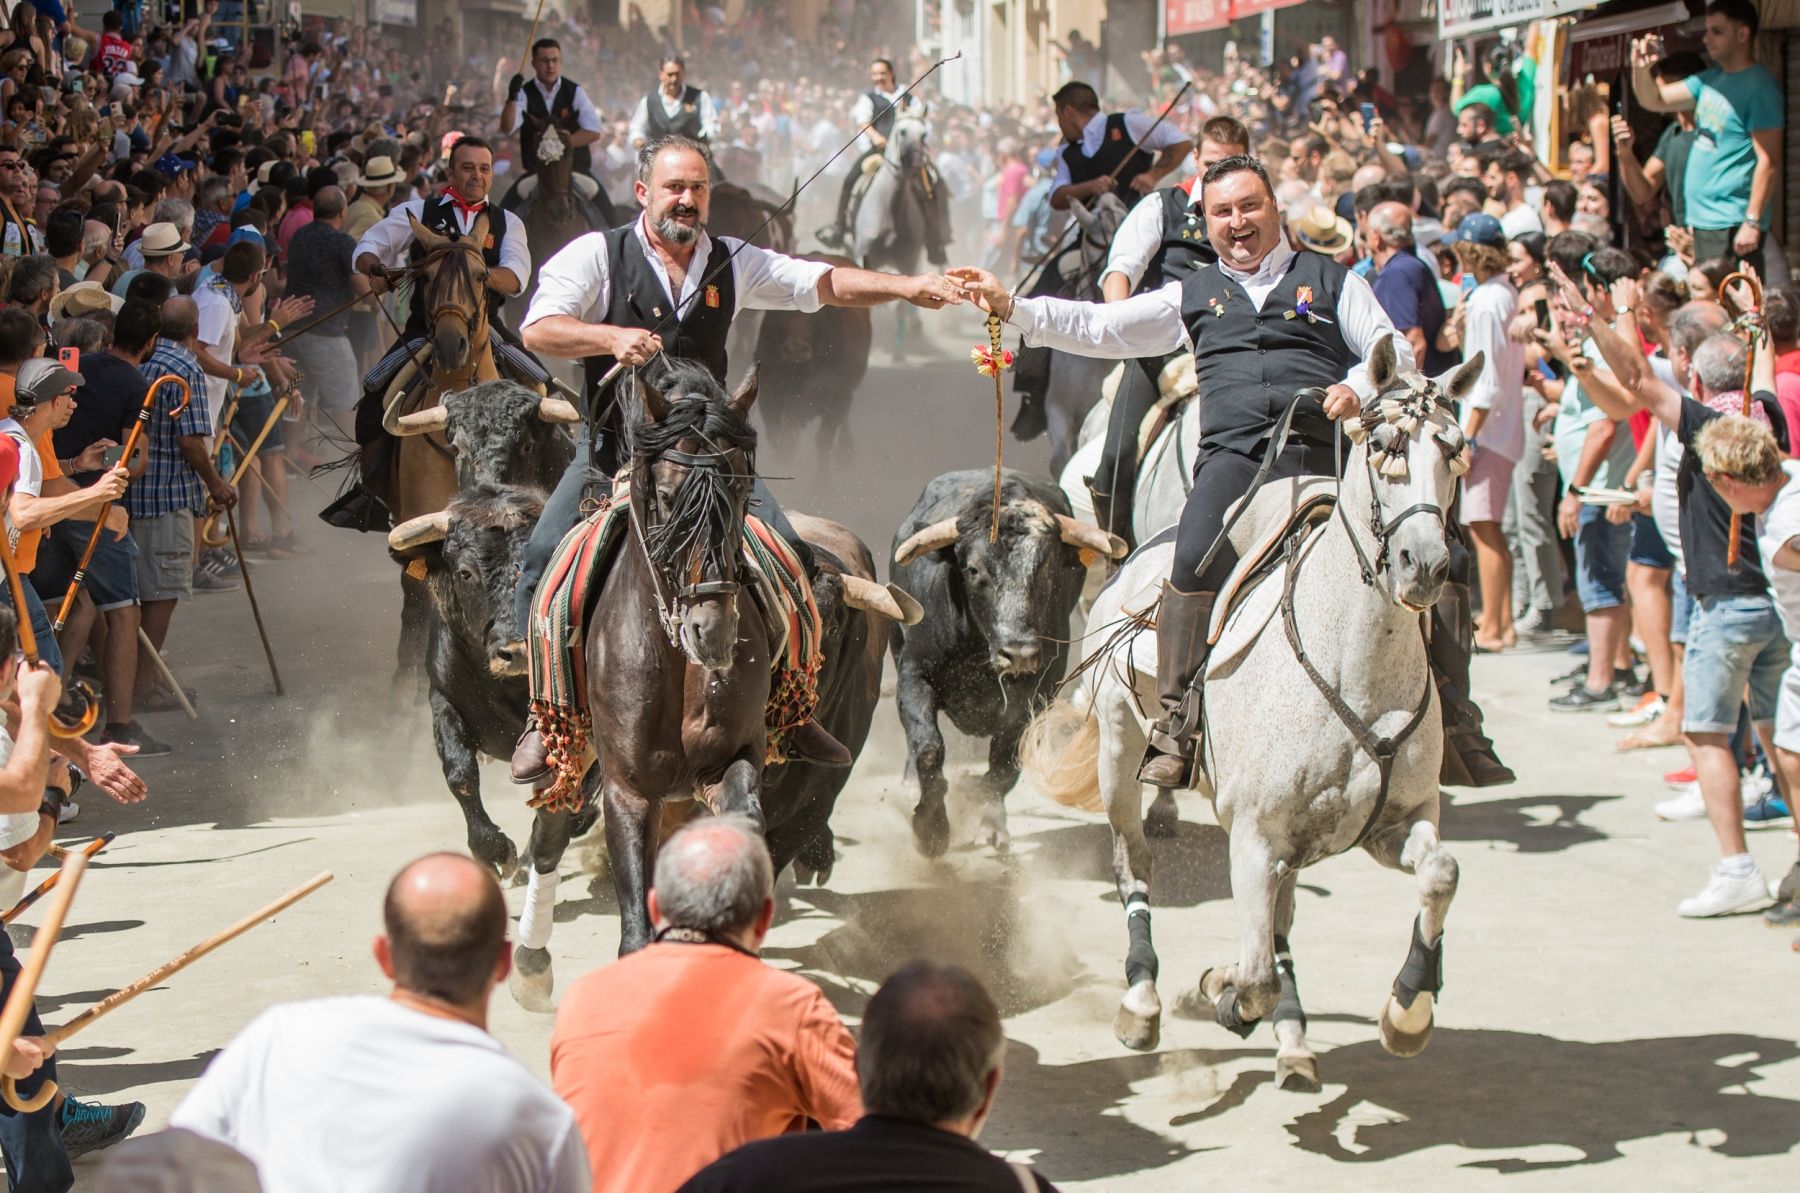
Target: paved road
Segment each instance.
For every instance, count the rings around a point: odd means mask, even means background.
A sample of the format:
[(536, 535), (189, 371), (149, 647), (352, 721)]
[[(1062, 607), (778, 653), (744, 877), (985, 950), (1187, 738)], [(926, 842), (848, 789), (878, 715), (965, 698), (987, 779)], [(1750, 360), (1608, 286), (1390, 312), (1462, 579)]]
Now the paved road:
[[(1447, 937), (1447, 981), (1437, 1036), (1421, 1058), (1401, 1063), (1380, 1051), (1372, 1019), (1404, 955), (1415, 904), (1412, 882), (1356, 856), (1329, 861), (1306, 876), (1293, 943), (1326, 1088), (1316, 1096), (1274, 1089), (1270, 1036), (1240, 1040), (1212, 1025), (1168, 1020), (1158, 1053), (1129, 1054), (1111, 1038), (1111, 1011), (1122, 986), (1123, 926), (1109, 876), (1104, 824), (1019, 790), (1011, 800), (1016, 847), (1006, 858), (966, 845), (935, 864), (913, 854), (898, 721), (885, 705), (835, 821), (842, 855), (828, 890), (785, 888), (768, 959), (812, 976), (852, 1020), (884, 974), (920, 953), (957, 960), (983, 975), (1008, 1017), (1007, 1079), (986, 1143), (1037, 1164), (1063, 1188), (1151, 1193), (1275, 1179), (1300, 1188), (1734, 1189), (1791, 1189), (1800, 1130), (1800, 1044), (1796, 1044), (1795, 955), (1754, 917), (1696, 924), (1675, 918), (1673, 905), (1700, 885), (1711, 850), (1704, 825), (1660, 825), (1648, 814), (1674, 753), (1615, 758), (1597, 720), (1551, 716), (1543, 703), (1554, 654), (1478, 659), (1476, 678), (1502, 751), (1521, 771), (1515, 788), (1453, 795), (1444, 823), (1464, 876)], [(170, 660), (203, 693), (204, 720), (152, 719), (179, 753), (144, 765), (155, 795), (138, 810), (83, 798), (82, 834), (117, 829), (119, 842), (95, 864), (43, 987), (39, 1008), (53, 1024), (322, 868), (339, 876), (324, 892), (94, 1027), (63, 1050), (67, 1086), (82, 1096), (143, 1098), (159, 1127), (215, 1050), (272, 1001), (381, 988), (368, 948), (385, 882), (399, 863), (426, 850), (460, 846), (462, 826), (439, 777), (423, 708), (386, 685), (396, 612), (393, 573), (376, 540), (306, 529), (316, 555), (257, 569), (290, 694), (272, 696), (241, 593), (199, 598), (177, 617)], [(930, 474), (988, 462), (991, 440), (982, 384), (948, 346), (937, 363), (875, 370), (856, 407), (858, 447), (829, 503), (796, 482), (780, 483), (784, 499), (844, 518), (878, 548)], [(1194, 799), (1179, 839), (1158, 846), (1157, 932), (1165, 1000), (1236, 950), (1221, 834)], [(563, 982), (612, 956), (618, 929), (610, 882), (581, 848), (567, 857), (553, 949)], [(492, 1029), (519, 1057), (544, 1073), (551, 1022), (497, 996)], [(488, 766), (490, 806), (521, 841), (528, 818), (497, 764)], [(1793, 837), (1764, 832), (1751, 845), (1770, 876), (1794, 859)], [(813, 472), (804, 452), (764, 450), (765, 472)], [(1041, 467), (1043, 453), (1008, 444), (1011, 459)], [(957, 770), (972, 775), (977, 752), (961, 749)]]

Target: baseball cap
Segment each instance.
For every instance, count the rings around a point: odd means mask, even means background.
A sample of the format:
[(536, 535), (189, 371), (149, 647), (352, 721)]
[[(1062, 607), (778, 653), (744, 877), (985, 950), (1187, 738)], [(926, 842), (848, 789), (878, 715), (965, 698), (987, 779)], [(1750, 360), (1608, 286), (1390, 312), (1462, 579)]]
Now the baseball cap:
[(16, 379), (15, 401), (18, 406), (30, 407), (58, 396), (73, 386), (78, 387), (84, 384), (83, 377), (54, 359), (39, 357), (25, 361), (19, 368)]
[(1446, 244), (1465, 243), (1478, 244), (1493, 247), (1503, 247), (1506, 243), (1506, 238), (1501, 222), (1496, 218), (1483, 212), (1476, 212), (1465, 216), (1441, 241)]
[(162, 155), (155, 163), (155, 168), (165, 174), (172, 175), (195, 169), (197, 165), (192, 161), (172, 153)]

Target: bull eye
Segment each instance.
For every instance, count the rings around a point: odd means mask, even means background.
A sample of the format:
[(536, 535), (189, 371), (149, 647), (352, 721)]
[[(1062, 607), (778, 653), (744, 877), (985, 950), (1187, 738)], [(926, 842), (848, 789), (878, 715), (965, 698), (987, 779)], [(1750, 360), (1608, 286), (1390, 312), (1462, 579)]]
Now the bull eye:
[(458, 568), (457, 573), (458, 578), (463, 581), (469, 583), (478, 582), (479, 576), (473, 568), (464, 565)]

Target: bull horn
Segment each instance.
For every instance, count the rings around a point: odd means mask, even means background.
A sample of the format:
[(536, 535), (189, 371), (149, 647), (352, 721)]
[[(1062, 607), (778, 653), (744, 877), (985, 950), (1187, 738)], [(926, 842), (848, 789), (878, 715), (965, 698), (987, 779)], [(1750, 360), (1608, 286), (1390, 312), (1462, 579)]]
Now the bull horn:
[(441, 403), (422, 410), (398, 416), (394, 421), (394, 435), (399, 436), (421, 435), (444, 430), (448, 426), (449, 412)]
[(448, 534), (450, 516), (448, 511), (438, 511), (410, 519), (391, 530), (388, 537), (389, 546), (392, 551), (404, 553), (432, 543), (442, 541)]
[(581, 414), (573, 404), (565, 399), (546, 397), (541, 400), (537, 411), (539, 419), (554, 424), (581, 424), (583, 420)]
[(881, 585), (854, 575), (841, 575), (845, 605), (878, 614), (907, 626), (918, 624), (923, 616), (923, 608), (912, 596), (896, 585)]
[(895, 552), (895, 562), (902, 564), (908, 564), (921, 555), (953, 544), (959, 538), (956, 519), (948, 519), (930, 524), (903, 541)]
[(1062, 541), (1067, 544), (1094, 551), (1110, 559), (1119, 559), (1128, 554), (1127, 544), (1120, 536), (1104, 530), (1095, 525), (1061, 514), (1055, 516)]

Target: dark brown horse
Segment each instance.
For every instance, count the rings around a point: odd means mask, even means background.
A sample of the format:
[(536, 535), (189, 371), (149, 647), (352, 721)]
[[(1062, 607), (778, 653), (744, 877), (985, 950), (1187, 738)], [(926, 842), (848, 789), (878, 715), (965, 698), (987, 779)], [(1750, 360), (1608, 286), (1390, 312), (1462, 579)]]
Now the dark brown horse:
[(630, 530), (587, 622), (587, 700), (592, 722), (591, 739), (602, 775), (606, 843), (621, 915), (621, 955), (649, 944), (651, 931), (645, 900), (664, 800), (701, 799), (713, 812), (740, 812), (763, 824), (761, 799), (766, 746), (765, 713), (771, 685), (771, 646), (766, 626), (740, 583), (743, 523), (754, 474), (755, 433), (747, 418), (756, 397), (755, 369), (729, 398), (704, 367), (671, 359), (657, 384), (636, 375), (632, 396), (641, 413), (629, 434)]
[[(546, 129), (538, 139), (539, 160), (531, 164), (536, 172), (520, 181), (505, 201), (525, 226), (532, 261), (543, 263), (576, 238), (590, 231), (602, 231), (615, 225), (616, 211), (608, 195), (593, 179), (575, 174), (573, 151), (555, 130)], [(524, 295), (514, 301), (523, 316)], [(535, 120), (528, 114), (525, 121)]]
[[(714, 236), (728, 236), (780, 253), (793, 255), (795, 244), (792, 210), (760, 187), (754, 189), (730, 182), (719, 182), (712, 188), (707, 219), (707, 231)], [(756, 350), (765, 312), (741, 308), (734, 317), (728, 343), (728, 354), (733, 361), (761, 360)], [(722, 258), (709, 259), (709, 270)]]

